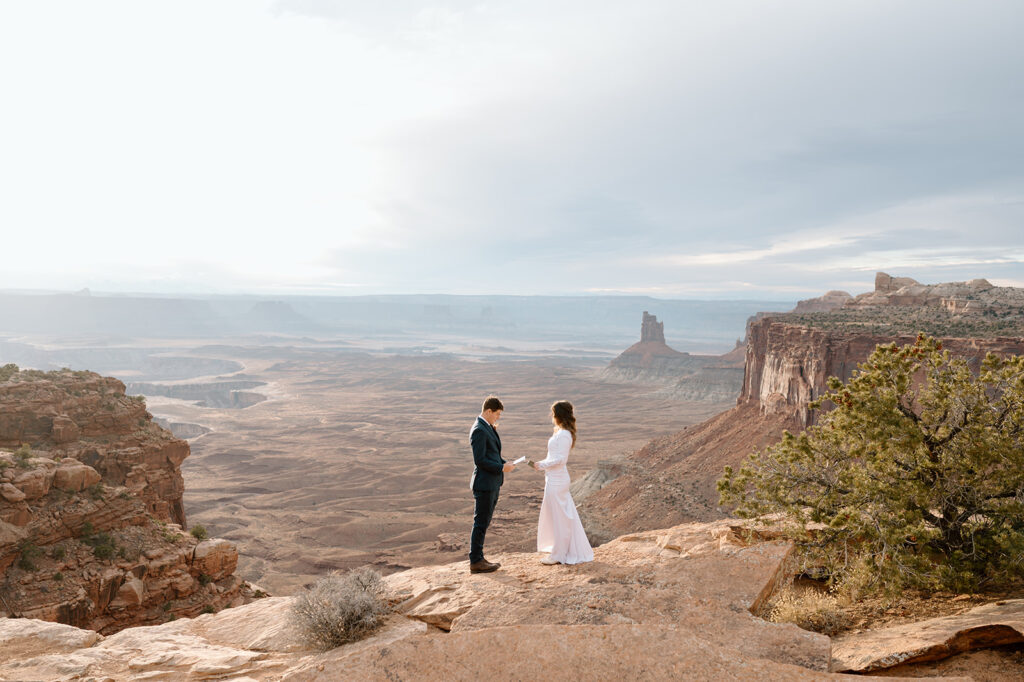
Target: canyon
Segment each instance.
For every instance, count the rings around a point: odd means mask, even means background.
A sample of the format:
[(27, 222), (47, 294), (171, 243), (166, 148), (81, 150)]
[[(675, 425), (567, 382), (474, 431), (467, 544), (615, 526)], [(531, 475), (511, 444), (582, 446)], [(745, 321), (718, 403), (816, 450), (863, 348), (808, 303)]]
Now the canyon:
[[(716, 483), (726, 465), (735, 467), (748, 455), (778, 441), (786, 429), (796, 433), (814, 422), (815, 413), (808, 404), (824, 393), (830, 376), (845, 380), (882, 343), (912, 344), (919, 331), (918, 322), (928, 320), (924, 330), (938, 337), (953, 356), (965, 358), (975, 371), (986, 354), (1024, 354), (1024, 289), (994, 286), (984, 280), (927, 285), (879, 272), (874, 291), (852, 297), (841, 291), (800, 302), (792, 312), (760, 313), (747, 322), (743, 380), (733, 408), (702, 423), (655, 439), (626, 457), (603, 461), (576, 484), (587, 528), (600, 540), (632, 530), (657, 527), (690, 520), (709, 520), (726, 517), (726, 510), (719, 509)], [(951, 305), (950, 301), (972, 301), (972, 305)]]
[[(1016, 335), (1016, 298), (983, 280), (931, 286), (879, 273), (875, 291), (855, 297), (839, 291), (798, 303), (790, 313), (763, 313), (748, 320), (745, 345), (723, 356), (685, 354), (666, 345), (663, 324), (645, 311), (639, 342), (606, 364), (600, 356), (560, 357), (478, 345), (473, 360), (448, 355), (382, 354), (316, 343), (273, 347), (206, 345), (185, 352), (238, 370), (204, 378), (133, 384), (166, 424), (192, 440), (190, 448), (154, 424), (140, 399), (126, 396), (121, 382), (79, 372), (20, 373), (12, 401), (32, 399), (16, 418), (0, 410), (4, 471), (0, 560), (16, 578), (21, 619), (0, 619), (0, 673), (19, 679), (70, 679), (83, 676), (247, 677), (251, 679), (335, 679), (339, 671), (365, 679), (412, 679), (459, 672), (481, 675), (476, 647), (510, 645), (517, 653), (498, 669), (520, 675), (595, 669), (643, 678), (821, 679), (832, 670), (867, 671), (964, 645), (1021, 641), (1024, 631), (1018, 602), (935, 623), (936, 641), (906, 625), (872, 639), (853, 634), (836, 651), (823, 636), (762, 620), (766, 600), (788, 575), (789, 544), (737, 524), (718, 507), (715, 482), (726, 466), (815, 420), (807, 404), (822, 393), (829, 375), (846, 378), (878, 343), (913, 341), (906, 327), (925, 314), (944, 323), (944, 346), (975, 364), (987, 353), (1024, 353), (1024, 335)], [(476, 412), (481, 387), (499, 392), (510, 408), (500, 427), (513, 456), (546, 438), (545, 408), (553, 398), (572, 397), (587, 429), (573, 460), (573, 492), (596, 552), (596, 562), (575, 567), (541, 567), (531, 552), (540, 497), (537, 479), (510, 475), (487, 546), (504, 570), (474, 577), (464, 571), (465, 528), (470, 506), (463, 498), (461, 425)], [(368, 564), (383, 570), (395, 616), (372, 638), (321, 655), (304, 648), (291, 631), (288, 596), (269, 598), (239, 579), (248, 577), (287, 595), (326, 571)], [(42, 573), (64, 567), (93, 606), (88, 617), (34, 583), (17, 565), (27, 529), (40, 542)], [(105, 567), (80, 539), (66, 564), (53, 564), (56, 547), (97, 532), (101, 523), (129, 553)], [(49, 541), (36, 516), (78, 512), (90, 505), (107, 505), (100, 511), (85, 511), (96, 530)], [(226, 539), (200, 541), (186, 533), (184, 511)], [(160, 603), (187, 574), (197, 592)], [(46, 497), (71, 488), (77, 499), (59, 511)], [(640, 653), (653, 640), (669, 647), (654, 665)], [(573, 645), (552, 659), (537, 637)], [(46, 402), (46, 377), (72, 398)], [(55, 619), (96, 630), (50, 630)], [(131, 449), (148, 463), (141, 471), (124, 452)], [(168, 541), (132, 558), (131, 547)], [(175, 619), (246, 602), (220, 613)], [(897, 647), (913, 631), (914, 651)], [(31, 457), (16, 450), (32, 438)]]

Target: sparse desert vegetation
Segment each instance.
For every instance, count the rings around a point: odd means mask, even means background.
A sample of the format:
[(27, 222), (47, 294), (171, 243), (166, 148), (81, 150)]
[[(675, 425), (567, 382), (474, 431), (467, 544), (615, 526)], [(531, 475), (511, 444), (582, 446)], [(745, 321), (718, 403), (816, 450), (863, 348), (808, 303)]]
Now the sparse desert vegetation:
[(388, 609), (383, 593), (384, 589), (380, 574), (369, 568), (364, 567), (345, 574), (333, 573), (319, 579), (308, 591), (297, 596), (292, 607), (293, 622), (303, 640), (318, 649), (328, 650), (365, 637), (381, 625)]

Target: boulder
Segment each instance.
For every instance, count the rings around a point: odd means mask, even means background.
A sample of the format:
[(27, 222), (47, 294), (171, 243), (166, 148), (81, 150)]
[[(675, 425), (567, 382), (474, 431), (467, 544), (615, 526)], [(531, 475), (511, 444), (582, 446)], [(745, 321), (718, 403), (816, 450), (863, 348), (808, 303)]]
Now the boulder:
[(68, 492), (79, 492), (101, 481), (99, 473), (91, 467), (72, 459), (64, 459), (55, 471), (52, 487)]
[[(0, 618), (0, 660), (12, 661), (24, 656), (37, 656), (47, 654), (60, 654), (91, 646), (104, 639), (99, 633), (62, 624), (27, 618)], [(9, 679), (1, 675), (0, 679)]]
[(49, 491), (55, 475), (56, 463), (49, 459), (33, 458), (28, 461), (34, 468), (18, 473), (12, 483), (25, 494), (28, 500), (35, 500), (45, 496)]
[(889, 668), (903, 664), (938, 660), (966, 651), (1024, 642), (1024, 598), (986, 604), (963, 613), (880, 629), (844, 635), (834, 639), (831, 667), (836, 671), (865, 672)]
[(218, 580), (233, 573), (237, 565), (238, 559), (237, 547), (228, 540), (217, 538), (205, 540), (199, 543), (194, 550), (191, 563), (193, 574), (205, 574), (213, 580)]
[(26, 494), (11, 483), (6, 482), (1, 484), (0, 485), (0, 497), (11, 503), (16, 503), (24, 501), (26, 498)]
[(144, 602), (145, 588), (143, 581), (138, 578), (133, 576), (120, 586), (114, 600), (111, 601), (110, 606), (112, 610), (127, 608), (137, 607)]

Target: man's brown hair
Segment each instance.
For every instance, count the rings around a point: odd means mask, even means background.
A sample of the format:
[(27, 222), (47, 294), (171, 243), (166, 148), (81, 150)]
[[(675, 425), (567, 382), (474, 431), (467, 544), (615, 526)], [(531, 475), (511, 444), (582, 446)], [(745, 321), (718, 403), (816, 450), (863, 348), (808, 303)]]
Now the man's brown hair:
[(487, 397), (484, 401), (482, 407), (482, 412), (487, 410), (496, 411), (503, 411), (504, 408), (502, 402), (497, 397), (492, 395)]

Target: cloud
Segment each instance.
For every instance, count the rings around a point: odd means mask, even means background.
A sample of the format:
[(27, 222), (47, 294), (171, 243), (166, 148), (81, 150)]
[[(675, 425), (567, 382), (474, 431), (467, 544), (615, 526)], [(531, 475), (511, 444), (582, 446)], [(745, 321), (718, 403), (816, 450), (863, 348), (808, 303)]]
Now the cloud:
[[(1024, 89), (1013, 65), (1024, 63), (1024, 4), (1008, 0), (906, 0), (896, 3), (723, 0), (713, 3), (524, 2), (307, 0), (182, 2), (164, 6), (102, 0), (50, 8), (22, 2), (0, 5), (0, 61), (25, 65), (5, 76), (6, 96), (25, 105), (0, 110), (0, 217), (28, 271), (80, 288), (107, 271), (150, 273), (159, 282), (180, 281), (180, 272), (195, 272), (199, 287), (279, 286), (372, 291), (660, 291), (672, 296), (830, 289), (883, 265), (920, 279), (957, 275), (1024, 278), (1016, 253), (1024, 192)], [(5, 270), (0, 286), (17, 286), (20, 274)]]

